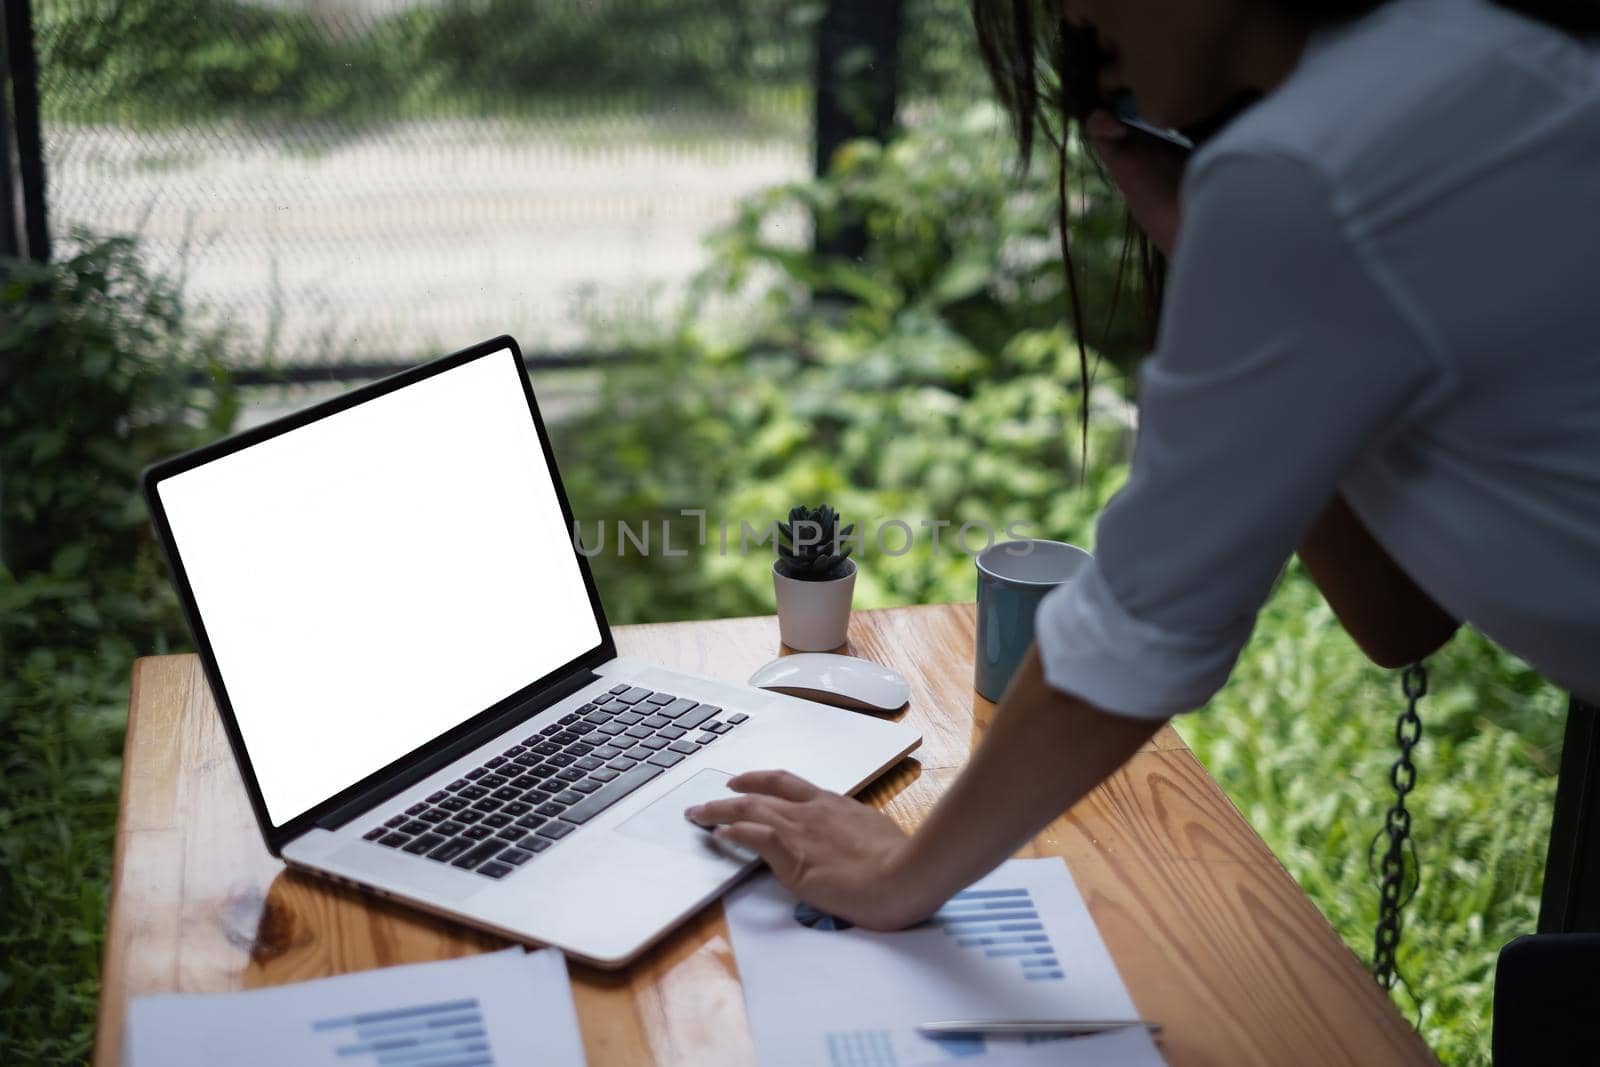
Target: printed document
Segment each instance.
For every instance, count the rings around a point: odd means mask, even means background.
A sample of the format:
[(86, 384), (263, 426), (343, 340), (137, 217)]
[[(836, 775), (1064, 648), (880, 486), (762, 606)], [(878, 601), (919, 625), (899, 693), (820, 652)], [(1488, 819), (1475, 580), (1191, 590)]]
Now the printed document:
[(260, 990), (220, 994), (168, 994), (135, 998), (129, 1006), (124, 1056), (125, 1067), (281, 1067), (284, 1063), (302, 1067), (519, 1067), (527, 1064), (582, 1067), (585, 1061), (564, 958), (555, 948), (531, 953), (515, 948), (449, 961), (391, 967)]
[(799, 902), (767, 874), (737, 887), (726, 900), (726, 914), (761, 1067), (923, 1067), (959, 1059), (965, 1065), (1090, 1065), (1149, 1067), (1163, 1062), (1143, 1029), (1077, 1037), (963, 1035), (933, 1038), (916, 1034), (918, 1024), (952, 1020), (1130, 1020), (1138, 1013), (1062, 859), (1012, 860), (952, 898), (928, 921), (910, 930), (887, 933), (861, 930)]

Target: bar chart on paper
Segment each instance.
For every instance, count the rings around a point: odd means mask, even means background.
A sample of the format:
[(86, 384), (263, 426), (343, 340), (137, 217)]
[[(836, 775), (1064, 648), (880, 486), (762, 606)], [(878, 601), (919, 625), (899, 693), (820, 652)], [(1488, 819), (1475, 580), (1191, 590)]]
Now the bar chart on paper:
[(832, 1031), (826, 1035), (827, 1067), (937, 1067), (947, 1061), (972, 1060), (1007, 1052), (1013, 1057), (1026, 1050), (1037, 1050), (1040, 1062), (1060, 1067), (1063, 1060), (1063, 1041), (1078, 1041), (1078, 1048), (1091, 1048), (1079, 1038), (1064, 1038), (1058, 1035), (1019, 1035), (993, 1036), (957, 1034), (911, 1038), (890, 1030)]
[(1117, 1031), (1104, 1034), (1067, 1038), (1041, 1035), (986, 1039), (980, 1036), (941, 1038), (929, 1048), (911, 1045), (904, 1037), (887, 1030), (842, 1032), (828, 1035), (826, 1067), (1018, 1067), (1166, 1067), (1147, 1034), (1139, 1030)]
[(961, 947), (973, 949), (990, 958), (1015, 960), (1025, 981), (1061, 981), (1063, 974), (1057, 953), (1026, 888), (969, 889), (956, 894), (933, 918), (934, 922)]
[(530, 1064), (581, 1067), (585, 1059), (564, 958), (553, 948), (530, 953), (513, 948), (450, 960), (388, 967), (299, 983), (224, 994), (166, 994), (137, 998), (130, 1004), (124, 1067), (395, 1067), (509, 1067)]
[[(833, 1031), (826, 1036), (828, 1067), (906, 1067), (908, 1061), (902, 1057), (907, 1043), (904, 1035), (898, 1035), (888, 1030)], [(949, 1035), (937, 1038), (925, 1038), (926, 1048), (917, 1048), (923, 1057), (913, 1061), (919, 1065), (927, 1062), (926, 1056), (933, 1056), (938, 1060), (959, 1060), (983, 1056), (990, 1051), (990, 1043), (982, 1036)], [(1027, 1039), (1017, 1039), (1013, 1044), (1028, 1044)]]
[[(724, 905), (761, 1067), (940, 1067), (959, 1064), (1030, 1065), (1160, 1063), (1144, 1032), (1104, 1044), (1081, 1038), (1045, 1042), (1042, 1035), (920, 1034), (919, 1025), (944, 1020), (1127, 1019), (1137, 1014), (1082, 898), (1060, 859), (1012, 860), (946, 901), (925, 923), (893, 933), (859, 928), (797, 900), (770, 877), (749, 881), (731, 892)], [(1117, 1044), (1139, 1046), (1130, 1060)]]
[(494, 1062), (478, 999), (472, 998), (429, 1004), (420, 1004), (311, 1021), (312, 1030), (330, 1042), (329, 1051), (353, 1065), (404, 1065), (408, 1067), (493, 1067)]

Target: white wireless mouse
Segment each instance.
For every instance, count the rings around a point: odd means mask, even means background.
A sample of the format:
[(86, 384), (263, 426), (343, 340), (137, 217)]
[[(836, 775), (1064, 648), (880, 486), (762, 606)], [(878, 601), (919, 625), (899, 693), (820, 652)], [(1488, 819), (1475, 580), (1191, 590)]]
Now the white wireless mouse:
[(905, 679), (889, 668), (854, 657), (829, 653), (802, 653), (783, 657), (758, 669), (748, 680), (752, 686), (858, 711), (889, 712), (898, 710), (909, 701), (910, 689)]

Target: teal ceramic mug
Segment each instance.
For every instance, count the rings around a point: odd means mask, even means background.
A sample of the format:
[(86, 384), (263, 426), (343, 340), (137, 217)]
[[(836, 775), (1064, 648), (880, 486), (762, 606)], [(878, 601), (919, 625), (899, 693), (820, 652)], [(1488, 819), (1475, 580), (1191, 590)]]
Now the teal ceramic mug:
[(1073, 578), (1091, 559), (1089, 552), (1067, 543), (1038, 539), (994, 543), (975, 558), (978, 574), (975, 679), (976, 692), (991, 701), (998, 701), (1034, 639), (1034, 617), (1041, 601), (1050, 591)]

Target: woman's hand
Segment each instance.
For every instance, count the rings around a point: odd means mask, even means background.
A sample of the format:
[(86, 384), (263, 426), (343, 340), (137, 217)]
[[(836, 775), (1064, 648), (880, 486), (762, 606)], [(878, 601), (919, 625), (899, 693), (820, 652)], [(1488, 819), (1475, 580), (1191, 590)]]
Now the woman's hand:
[(918, 903), (896, 863), (909, 838), (886, 814), (853, 799), (826, 791), (786, 771), (755, 771), (736, 776), (726, 784), (742, 796), (717, 800), (686, 810), (686, 817), (703, 826), (719, 825), (715, 836), (760, 854), (785, 888), (820, 910), (868, 929), (893, 930), (918, 922), (938, 906), (939, 901)]
[(1154, 139), (1138, 136), (1106, 110), (1096, 110), (1084, 121), (1084, 133), (1124, 198), (1135, 220), (1158, 249), (1170, 258), (1179, 230), (1179, 189), (1186, 158), (1180, 150), (1162, 145)]

